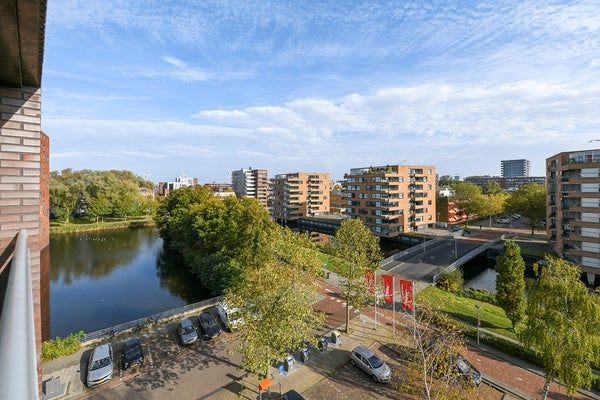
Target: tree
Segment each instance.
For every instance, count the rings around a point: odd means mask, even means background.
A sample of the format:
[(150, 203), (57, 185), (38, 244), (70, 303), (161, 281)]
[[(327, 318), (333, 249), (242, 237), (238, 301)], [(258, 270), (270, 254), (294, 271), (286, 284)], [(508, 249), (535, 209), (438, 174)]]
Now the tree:
[(346, 302), (346, 314), (345, 331), (348, 332), (350, 316), (350, 308), (361, 309), (369, 298), (365, 278), (365, 273), (369, 270), (373, 271), (377, 269), (382, 258), (379, 246), (379, 239), (358, 219), (346, 219), (341, 224), (335, 235), (335, 239), (334, 244), (336, 256), (345, 261), (339, 267), (341, 277), (343, 278), (342, 289), (342, 294)]
[(503, 191), (501, 187), (496, 181), (491, 181), (490, 179), (483, 188), (482, 191), (484, 195), (496, 195), (502, 193), (503, 193)]
[(592, 365), (600, 365), (600, 297), (589, 292), (580, 279), (581, 271), (577, 266), (563, 259), (549, 257), (545, 267), (535, 266), (537, 281), (528, 288), (527, 318), (526, 327), (520, 335), (524, 344), (539, 353), (546, 376), (544, 400), (547, 396), (550, 382), (556, 379), (565, 386), (570, 394), (583, 387), (589, 387), (594, 377)]
[(285, 358), (291, 350), (299, 349), (307, 342), (313, 341), (314, 331), (323, 324), (323, 316), (313, 309), (313, 302), (318, 293), (316, 278), (320, 272), (321, 264), (315, 252), (307, 248), (305, 238), (288, 230), (278, 228), (274, 238), (272, 260), (260, 266), (247, 269), (239, 280), (226, 291), (226, 302), (240, 310), (240, 315), (246, 323), (239, 328), (240, 342), (239, 349), (243, 357), (242, 365), (245, 370), (263, 376), (267, 376), (272, 362)]
[(482, 211), (480, 212), (481, 216), (485, 216), (489, 217), (489, 225), (491, 228), (491, 221), (492, 217), (502, 213), (505, 208), (505, 204), (508, 196), (505, 192), (500, 192), (500, 193), (484, 195), (483, 198), (483, 202)]
[(406, 354), (405, 368), (400, 389), (404, 393), (409, 393), (428, 400), (457, 399), (478, 398), (476, 388), (471, 380), (462, 376), (456, 365), (457, 357), (466, 352), (464, 339), (460, 330), (443, 315), (437, 311), (421, 306), (416, 314), (406, 314), (404, 323), (399, 325), (408, 341), (406, 348), (402, 349)]
[(438, 179), (437, 186), (440, 188), (445, 187), (452, 186), (457, 183), (450, 175), (443, 175)]
[(498, 274), (496, 281), (496, 299), (499, 306), (503, 308), (507, 316), (511, 321), (514, 331), (517, 323), (523, 319), (525, 311), (525, 264), (520, 251), (520, 247), (513, 241), (505, 241), (502, 252), (496, 262), (496, 270)]
[(455, 204), (457, 208), (465, 213), (468, 221), (471, 216), (476, 215), (482, 212), (484, 208), (484, 200), (480, 189), (477, 185), (461, 182), (459, 182), (454, 185), (454, 195), (450, 198)]
[(540, 222), (546, 218), (546, 191), (544, 186), (539, 184), (531, 183), (523, 186), (513, 193), (507, 201), (506, 204), (506, 208), (508, 212), (521, 214), (530, 220), (532, 234), (534, 234), (534, 230), (536, 226), (539, 226)]

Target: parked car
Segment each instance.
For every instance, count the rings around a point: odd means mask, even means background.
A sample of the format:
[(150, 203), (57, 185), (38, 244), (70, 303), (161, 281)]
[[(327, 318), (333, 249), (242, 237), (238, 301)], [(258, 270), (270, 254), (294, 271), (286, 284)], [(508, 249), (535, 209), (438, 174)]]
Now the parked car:
[(519, 214), (512, 214), (512, 217), (516, 220), (521, 218), (522, 216)]
[(142, 366), (144, 361), (144, 356), (140, 340), (136, 337), (127, 340), (124, 345), (123, 351), (121, 357), (121, 369), (124, 370), (135, 367)]
[(178, 325), (178, 334), (181, 345), (187, 345), (195, 343), (198, 339), (198, 335), (196, 330), (192, 322), (189, 318), (187, 318), (180, 321)]
[(305, 398), (295, 390), (289, 390), (289, 391), (282, 395), (281, 399), (284, 400), (305, 400)]
[(113, 353), (111, 344), (104, 344), (94, 348), (89, 358), (86, 382), (87, 386), (90, 387), (96, 386), (106, 382), (112, 378), (113, 370)]
[(383, 383), (385, 382), (389, 382), (391, 378), (391, 371), (388, 365), (371, 350), (363, 346), (357, 346), (351, 353), (350, 360), (351, 364), (359, 367), (369, 374), (374, 381)]
[(457, 354), (451, 357), (451, 363), (456, 365), (456, 367), (460, 375), (464, 377), (468, 381), (476, 386), (480, 385), (482, 380), (481, 373), (464, 358), (459, 354)]
[(243, 319), (239, 315), (238, 309), (231, 306), (224, 302), (216, 305), (217, 314), (220, 320), (223, 325), (227, 330), (232, 331), (238, 327), (243, 324)]
[(508, 218), (500, 218), (496, 220), (496, 223), (501, 224), (510, 224), (511, 222), (512, 221)]
[(217, 337), (221, 333), (221, 329), (214, 315), (207, 311), (200, 313), (198, 318), (199, 322), (199, 329), (202, 335), (202, 338), (206, 340), (211, 339)]

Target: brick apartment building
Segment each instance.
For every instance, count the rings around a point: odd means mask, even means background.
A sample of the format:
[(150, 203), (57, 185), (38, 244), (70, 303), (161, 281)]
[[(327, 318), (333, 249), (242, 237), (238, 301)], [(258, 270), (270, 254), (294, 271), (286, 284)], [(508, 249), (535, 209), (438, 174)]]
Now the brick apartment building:
[(554, 243), (555, 251), (581, 266), (582, 271), (586, 273), (589, 284), (593, 284), (600, 275), (600, 149), (592, 150), (564, 152), (555, 155), (546, 159), (547, 189), (547, 234), (550, 241)]
[(271, 179), (270, 208), (273, 219), (280, 223), (286, 224), (302, 217), (313, 216), (329, 213), (330, 209), (330, 201), (329, 197), (330, 187), (330, 177), (328, 173), (316, 172), (295, 172), (297, 173), (280, 174)]
[(233, 188), (235, 192), (236, 196), (254, 198), (258, 200), (264, 207), (268, 206), (269, 185), (267, 169), (255, 169), (251, 168), (243, 169), (233, 171), (231, 176)]
[(414, 231), (432, 224), (436, 223), (436, 184), (435, 180), (436, 172), (434, 166), (386, 165), (382, 166), (351, 169), (345, 176), (343, 192), (347, 200), (346, 214), (353, 218), (359, 218), (377, 235), (390, 238), (405, 232)]
[[(0, 356), (3, 370), (0, 374), (0, 398), (35, 398), (40, 388), (41, 368), (42, 310), (47, 308), (48, 288), (42, 288), (42, 279), (48, 276), (47, 254), (49, 238), (48, 196), (49, 167), (48, 162), (49, 138), (41, 132), (41, 87), (46, 9), (46, 1), (4, 0), (0, 8), (0, 307)], [(11, 354), (16, 356), (10, 361)]]

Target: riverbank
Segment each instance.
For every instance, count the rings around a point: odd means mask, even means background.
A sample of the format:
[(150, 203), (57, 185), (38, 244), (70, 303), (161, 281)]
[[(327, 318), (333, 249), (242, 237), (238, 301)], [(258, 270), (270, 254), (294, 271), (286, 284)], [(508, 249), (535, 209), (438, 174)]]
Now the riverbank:
[(154, 226), (155, 224), (151, 216), (146, 216), (148, 217), (115, 220), (96, 222), (90, 222), (86, 220), (74, 220), (68, 223), (63, 223), (52, 221), (50, 225), (50, 234), (53, 235), (69, 233), (76, 233), (96, 231), (116, 229), (138, 228)]

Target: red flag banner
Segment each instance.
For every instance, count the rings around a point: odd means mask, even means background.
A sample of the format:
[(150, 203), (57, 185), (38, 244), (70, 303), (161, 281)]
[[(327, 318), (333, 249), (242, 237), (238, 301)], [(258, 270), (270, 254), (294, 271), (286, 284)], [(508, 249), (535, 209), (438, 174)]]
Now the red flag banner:
[(367, 270), (365, 273), (365, 277), (367, 288), (370, 293), (374, 293), (375, 291), (375, 272), (371, 270)]
[(413, 287), (413, 281), (403, 279), (399, 279), (402, 307), (405, 310), (412, 311), (414, 310)]
[(383, 289), (383, 295), (384, 301), (388, 303), (392, 303), (393, 301), (393, 275), (382, 275)]

